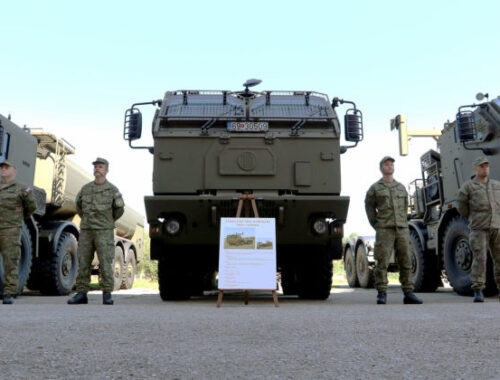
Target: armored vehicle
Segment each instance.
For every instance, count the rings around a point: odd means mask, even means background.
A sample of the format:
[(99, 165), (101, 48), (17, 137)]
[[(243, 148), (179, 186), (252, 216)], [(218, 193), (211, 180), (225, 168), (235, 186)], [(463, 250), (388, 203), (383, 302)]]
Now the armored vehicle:
[[(460, 187), (474, 175), (472, 162), (477, 156), (486, 155), (490, 163), (490, 177), (500, 181), (500, 97), (490, 101), (459, 107), (455, 121), (445, 123), (437, 142), (439, 151), (430, 150), (421, 156), (421, 167), (422, 177), (410, 183), (409, 222), (412, 256), (412, 272), (416, 291), (434, 291), (441, 283), (441, 279), (446, 279), (457, 293), (467, 295), (472, 293), (470, 275), (472, 260), (472, 253), (468, 242), (469, 231), (468, 220), (459, 214), (457, 207), (457, 198)], [(486, 290), (487, 295), (497, 293), (494, 281), (492, 260), (488, 256)], [(398, 124), (405, 119), (398, 116), (392, 123), (400, 132), (400, 147), (406, 144), (407, 133), (400, 130), (403, 126)], [(373, 250), (360, 248), (368, 253), (370, 265), (365, 270), (366, 274), (372, 270)], [(354, 269), (346, 264), (346, 270), (350, 270), (347, 277), (351, 277), (353, 286), (358, 285), (353, 277)], [(345, 249), (345, 262), (350, 264), (353, 260), (351, 256), (353, 251)], [(392, 266), (394, 270), (398, 268), (393, 259)], [(484, 96), (478, 93), (478, 100), (483, 100)], [(359, 262), (355, 257), (354, 262)]]
[(231, 234), (226, 237), (227, 241), (230, 245), (238, 246), (250, 244), (254, 243), (254, 238), (245, 238), (241, 236), (243, 234), (239, 233), (235, 233), (237, 234)]
[(340, 122), (334, 107), (344, 103), (352, 104), (345, 117), (345, 140), (357, 143), (363, 136), (361, 111), (351, 102), (335, 98), (331, 104), (327, 95), (310, 91), (251, 91), (250, 87), (259, 84), (260, 80), (248, 80), (243, 91), (178, 90), (166, 92), (163, 100), (134, 104), (125, 114), (124, 137), (130, 144), (142, 135), (142, 115), (137, 106), (148, 104), (157, 105), (152, 127), (154, 147), (144, 147), (154, 154), (153, 195), (145, 197), (147, 219), (150, 226), (151, 258), (159, 261), (159, 293), (164, 300), (185, 299), (214, 288), (217, 271), (220, 217), (235, 217), (240, 194), (251, 194), (255, 197), (260, 217), (276, 218), (277, 261), (285, 293), (308, 298), (327, 299), (331, 290), (332, 259), (341, 257), (343, 229), (350, 198), (341, 195), (340, 156), (348, 147), (340, 145)]
[[(27, 284), (30, 289), (39, 290), (43, 293), (64, 295), (70, 292), (75, 282), (78, 269), (77, 246), (80, 219), (76, 212), (75, 200), (78, 192), (84, 184), (93, 180), (92, 176), (66, 157), (76, 151), (69, 143), (48, 132), (25, 129), (14, 124), (10, 119), (0, 115), (0, 163), (7, 159), (15, 163), (18, 171), (17, 180), (33, 188), (37, 201), (37, 209), (32, 218), (26, 221), (22, 229), (22, 252), (19, 268), (19, 293)], [(117, 222), (115, 241), (115, 289), (132, 287), (137, 263), (142, 257), (143, 239), (143, 216), (127, 206), (124, 215)], [(96, 258), (93, 263), (93, 273), (97, 272), (98, 262)]]

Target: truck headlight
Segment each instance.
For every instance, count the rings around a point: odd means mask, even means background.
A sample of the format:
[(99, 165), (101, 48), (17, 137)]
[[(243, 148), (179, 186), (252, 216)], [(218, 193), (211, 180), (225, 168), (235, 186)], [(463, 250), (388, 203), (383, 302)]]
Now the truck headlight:
[(320, 235), (325, 234), (328, 230), (328, 226), (327, 222), (323, 219), (318, 219), (313, 222), (313, 228), (314, 232)]
[(174, 219), (171, 219), (166, 221), (165, 228), (166, 232), (171, 235), (174, 235), (178, 233), (180, 229), (180, 222)]

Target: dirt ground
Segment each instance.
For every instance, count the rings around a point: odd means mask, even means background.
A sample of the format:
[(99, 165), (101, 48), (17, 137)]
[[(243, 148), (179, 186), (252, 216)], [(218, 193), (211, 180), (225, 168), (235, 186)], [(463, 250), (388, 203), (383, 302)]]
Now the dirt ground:
[(376, 290), (352, 289), (343, 286), (334, 288), (328, 301), (306, 301), (291, 297), (280, 296), (280, 308), (274, 308), (270, 294), (252, 294), (249, 305), (244, 305), (241, 295), (225, 295), (222, 307), (217, 310), (215, 294), (181, 302), (162, 302), (157, 292), (137, 289), (115, 293), (115, 306), (103, 306), (100, 292), (91, 292), (89, 305), (66, 305), (67, 298), (30, 295), (19, 297), (14, 305), (0, 305), (0, 378), (11, 379), (125, 379), (129, 378), (206, 379), (252, 378), (281, 379), (368, 379), (500, 378), (499, 344), (500, 340), (500, 303), (497, 297), (486, 299), (485, 304), (473, 304), (471, 298), (459, 296), (448, 289), (441, 289), (435, 293), (419, 294), (424, 300), (424, 305), (403, 305), (400, 287), (390, 287), (387, 305), (375, 305)]

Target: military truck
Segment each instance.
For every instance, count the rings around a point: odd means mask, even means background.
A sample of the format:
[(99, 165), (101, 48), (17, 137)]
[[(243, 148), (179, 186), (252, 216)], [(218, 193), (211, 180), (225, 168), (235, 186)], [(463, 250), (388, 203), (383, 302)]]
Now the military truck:
[[(468, 220), (459, 214), (457, 207), (458, 192), (463, 183), (474, 176), (472, 161), (479, 155), (487, 155), (491, 168), (490, 177), (500, 181), (500, 97), (493, 100), (459, 107), (455, 122), (446, 122), (437, 142), (439, 151), (430, 149), (420, 158), (422, 177), (410, 183), (409, 223), (412, 257), (412, 273), (416, 291), (434, 291), (445, 278), (457, 293), (467, 295), (472, 294), (470, 276), (472, 260), (472, 253), (468, 242), (469, 231)], [(493, 263), (488, 256), (486, 290), (486, 294), (497, 294), (493, 274)], [(407, 143), (407, 134), (400, 122), (405, 119), (399, 115), (392, 122), (392, 126), (400, 131), (400, 148)], [(345, 262), (351, 262), (352, 258), (348, 258), (352, 251), (344, 253)], [(483, 100), (485, 96), (478, 93), (477, 100)], [(373, 261), (370, 261), (367, 271), (372, 270)], [(393, 269), (397, 269), (397, 263), (392, 260)], [(347, 278), (354, 276), (348, 273)], [(352, 274), (352, 264), (350, 270)]]
[[(0, 163), (9, 158), (18, 168), (17, 180), (33, 188), (37, 201), (37, 208), (33, 216), (25, 222), (22, 228), (22, 251), (19, 268), (19, 294), (26, 285), (33, 290), (40, 290), (43, 294), (65, 295), (70, 292), (74, 284), (78, 270), (77, 247), (80, 219), (76, 212), (75, 200), (78, 192), (84, 184), (93, 180), (93, 176), (72, 162), (67, 156), (75, 153), (75, 148), (65, 140), (45, 131), (31, 130), (17, 126), (10, 119), (0, 115)], [(131, 208), (127, 207), (123, 216), (117, 222), (115, 241), (115, 289), (130, 288), (133, 284), (137, 263), (142, 257), (144, 233), (143, 216)], [(93, 263), (93, 272), (97, 274), (98, 262), (96, 257)]]
[[(341, 258), (343, 227), (347, 216), (349, 197), (341, 195), (340, 154), (356, 144), (363, 139), (362, 113), (353, 102), (335, 98), (331, 103), (327, 95), (311, 91), (253, 91), (249, 88), (259, 84), (260, 80), (248, 80), (241, 91), (217, 90), (179, 90), (166, 92), (163, 100), (134, 104), (125, 112), (124, 137), (132, 148), (147, 149), (154, 155), (153, 195), (145, 197), (146, 216), (150, 226), (151, 258), (159, 261), (159, 289), (162, 300), (185, 299), (216, 287), (220, 217), (235, 217), (240, 195), (251, 194), (255, 197), (259, 216), (276, 218), (277, 262), (285, 294), (294, 294), (304, 298), (325, 299), (330, 295), (332, 275), (332, 259)], [(156, 106), (152, 127), (154, 146), (133, 147), (132, 142), (140, 138), (142, 130), (142, 114), (138, 107), (147, 104)], [(340, 146), (341, 126), (335, 108), (344, 103), (351, 104), (344, 118), (345, 140), (356, 143), (349, 146)]]

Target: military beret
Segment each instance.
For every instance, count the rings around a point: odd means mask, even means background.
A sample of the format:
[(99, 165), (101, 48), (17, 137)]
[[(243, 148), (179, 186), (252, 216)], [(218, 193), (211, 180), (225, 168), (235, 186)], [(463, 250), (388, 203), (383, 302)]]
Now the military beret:
[(485, 163), (489, 163), (488, 159), (484, 156), (478, 156), (473, 162), (473, 166), (475, 167), (481, 165)]
[(2, 165), (6, 165), (12, 167), (16, 169), (16, 168), (15, 164), (10, 161), (6, 160), (4, 160), (4, 161), (0, 163), (0, 167)]
[(99, 157), (97, 157), (95, 161), (91, 163), (94, 165), (97, 163), (102, 163), (106, 165), (108, 167), (109, 167), (109, 163), (106, 159)]
[(393, 162), (395, 162), (395, 159), (389, 156), (385, 156), (385, 158), (384, 156), (380, 162), (379, 166), (382, 166), (383, 163), (389, 160)]

